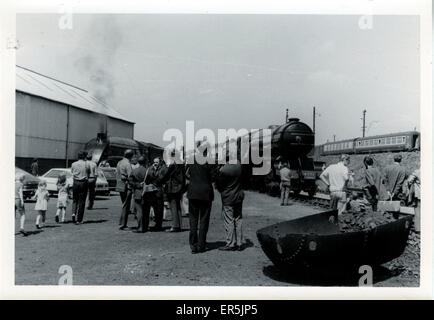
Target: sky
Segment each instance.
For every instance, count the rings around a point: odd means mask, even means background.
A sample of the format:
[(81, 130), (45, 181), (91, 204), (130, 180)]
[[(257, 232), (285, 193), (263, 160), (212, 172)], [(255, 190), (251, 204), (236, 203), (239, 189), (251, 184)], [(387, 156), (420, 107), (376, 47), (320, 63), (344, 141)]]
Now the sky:
[(362, 135), (362, 111), (366, 109), (366, 136), (419, 129), (420, 88), (419, 57), (419, 19), (415, 16), (372, 16), (372, 28), (360, 28), (360, 16), (345, 15), (253, 15), (161, 14), (72, 14), (72, 29), (58, 27), (65, 17), (60, 14), (18, 14), (17, 19), (17, 38), (20, 44), (16, 58), (17, 64), (87, 90), (135, 123), (134, 139), (165, 145), (162, 139), (165, 129), (177, 128), (185, 132), (186, 120), (194, 120), (196, 130), (202, 128), (219, 129), (262, 128), (285, 122), (285, 109), (289, 108), (289, 114), (312, 126), (312, 107), (316, 106), (316, 144), (342, 139), (354, 138)]

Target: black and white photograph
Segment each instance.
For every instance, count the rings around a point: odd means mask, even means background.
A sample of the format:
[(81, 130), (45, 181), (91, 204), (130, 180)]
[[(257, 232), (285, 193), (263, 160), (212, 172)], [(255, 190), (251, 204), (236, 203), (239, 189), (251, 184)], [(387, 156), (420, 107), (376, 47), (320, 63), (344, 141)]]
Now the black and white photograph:
[[(374, 1), (360, 1), (363, 10), (342, 14), (330, 12), (229, 12), (212, 11), (138, 12), (81, 10), (66, 0), (51, 10), (17, 11), (13, 19), (14, 33), (4, 34), (9, 61), (11, 100), (9, 122), (10, 166), (14, 165), (15, 181), (5, 180), (3, 215), (8, 216), (8, 247), (13, 266), (9, 269), (12, 287), (95, 286), (125, 287), (176, 287), (182, 298), (183, 288), (198, 287), (224, 290), (258, 288), (301, 289), (310, 287), (364, 289), (360, 288), (431, 288), (432, 199), (431, 150), (432, 145), (431, 78), (425, 76), (433, 35), (426, 39), (426, 14), (431, 24), (431, 2), (416, 0), (408, 13), (370, 12)], [(12, 219), (12, 192), (15, 212)]]

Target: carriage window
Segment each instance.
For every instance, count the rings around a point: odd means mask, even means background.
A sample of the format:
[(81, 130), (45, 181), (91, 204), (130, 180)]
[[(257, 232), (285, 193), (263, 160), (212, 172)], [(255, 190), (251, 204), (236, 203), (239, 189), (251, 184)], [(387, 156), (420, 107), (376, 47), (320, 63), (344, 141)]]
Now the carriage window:
[(403, 136), (402, 138), (402, 142), (405, 143), (406, 141), (406, 136)]
[(369, 145), (372, 146), (373, 144), (373, 140), (369, 140)]
[(391, 140), (391, 144), (396, 144), (396, 137), (392, 137)]
[(387, 138), (386, 139), (386, 144), (390, 144), (391, 142), (391, 138), (389, 137)]

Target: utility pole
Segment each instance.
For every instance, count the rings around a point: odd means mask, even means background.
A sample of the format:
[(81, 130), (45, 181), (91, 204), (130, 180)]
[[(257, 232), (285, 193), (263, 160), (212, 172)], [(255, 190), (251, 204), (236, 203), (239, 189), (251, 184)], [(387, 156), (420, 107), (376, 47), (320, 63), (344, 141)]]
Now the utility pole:
[(313, 133), (315, 133), (315, 123), (316, 113), (315, 106), (313, 106)]
[(289, 115), (289, 110), (287, 107), (286, 112), (286, 118), (285, 123), (288, 123)]
[(366, 121), (366, 110), (367, 109), (363, 110), (363, 119), (362, 117), (363, 121), (362, 130), (363, 134), (362, 132), (362, 137), (365, 137), (366, 123), (365, 125)]

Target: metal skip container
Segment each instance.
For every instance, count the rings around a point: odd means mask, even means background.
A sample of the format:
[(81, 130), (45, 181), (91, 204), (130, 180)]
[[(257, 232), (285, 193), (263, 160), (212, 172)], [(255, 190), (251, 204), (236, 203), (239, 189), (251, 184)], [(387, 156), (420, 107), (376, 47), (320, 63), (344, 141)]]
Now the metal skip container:
[(294, 269), (299, 269), (338, 267), (369, 265), (379, 265), (389, 261), (401, 255), (406, 246), (412, 220), (412, 216), (403, 216), (394, 221), (367, 230), (342, 233), (337, 224), (329, 222), (329, 217), (338, 213), (334, 211), (329, 211), (275, 224), (257, 231), (257, 236), (265, 255), (281, 270)]

